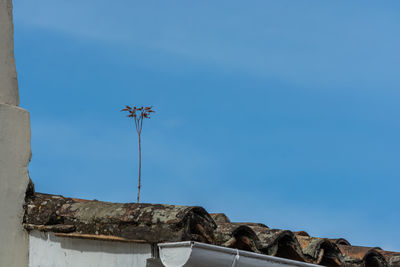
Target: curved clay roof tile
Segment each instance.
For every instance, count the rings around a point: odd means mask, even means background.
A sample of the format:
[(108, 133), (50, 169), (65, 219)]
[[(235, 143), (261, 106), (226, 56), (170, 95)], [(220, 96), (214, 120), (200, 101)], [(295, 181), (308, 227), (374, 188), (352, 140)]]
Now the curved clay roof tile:
[(217, 224), (220, 223), (230, 223), (230, 219), (223, 213), (211, 213), (210, 215)]
[(305, 231), (297, 231), (293, 233), (296, 235), (294, 236), (309, 236), (307, 237), (311, 236)]
[(389, 266), (384, 256), (379, 252), (380, 248), (376, 248), (358, 246), (354, 246), (338, 245), (339, 248), (344, 255), (345, 262), (349, 265), (362, 266), (386, 267)]
[(389, 265), (391, 267), (400, 267), (400, 254), (399, 252), (395, 252), (380, 250), (377, 251), (384, 257), (386, 261)]
[(270, 229), (266, 227), (256, 226), (251, 226), (260, 241), (258, 247), (258, 248), (262, 253), (273, 256), (281, 257), (298, 261), (307, 262), (306, 258), (303, 254), (299, 243), (292, 231), (286, 230), (274, 229)]
[(55, 229), (66, 229), (61, 225), (68, 225), (70, 230), (71, 229), (78, 234), (99, 234), (120, 237), (127, 239), (138, 240), (146, 240), (151, 243), (183, 241), (190, 240), (208, 243), (214, 243), (214, 231), (216, 224), (209, 214), (201, 207), (193, 207), (169, 205), (161, 205), (128, 203), (126, 204), (95, 201), (88, 201), (37, 193), (25, 202), (25, 207), (24, 223), (31, 228), (44, 229), (43, 226), (53, 226), (53, 232), (58, 231)]
[(343, 266), (344, 260), (341, 252), (337, 245), (333, 242), (328, 239), (311, 237), (303, 236), (296, 236), (298, 240), (304, 254), (310, 258), (313, 263), (326, 266)]
[(350, 242), (343, 238), (339, 238), (337, 239), (328, 239), (332, 242), (338, 245), (345, 245), (349, 246), (351, 245)]

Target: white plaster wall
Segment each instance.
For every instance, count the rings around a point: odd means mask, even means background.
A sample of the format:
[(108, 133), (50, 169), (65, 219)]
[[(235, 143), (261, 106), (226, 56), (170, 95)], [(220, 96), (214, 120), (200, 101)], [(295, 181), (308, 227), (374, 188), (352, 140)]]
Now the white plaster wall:
[(29, 114), (27, 111), (16, 106), (0, 103), (0, 241), (0, 267), (28, 267), (28, 236), (22, 226), (23, 208), (25, 193), (29, 179), (28, 173), (27, 169), (31, 154), (30, 145), (30, 127)]
[(28, 235), (22, 226), (23, 208), (25, 193), (29, 178), (27, 169), (31, 155), (30, 144), (30, 126), (29, 113), (25, 110), (18, 107), (19, 99), (18, 86), (14, 55), (13, 25), (12, 16), (12, 0), (0, 0), (0, 241), (0, 267), (28, 267)]
[(92, 240), (86, 239), (62, 237), (57, 237), (52, 233), (48, 233), (36, 231), (31, 231), (29, 235), (29, 267), (120, 267), (145, 267), (147, 259), (151, 257), (151, 244)]

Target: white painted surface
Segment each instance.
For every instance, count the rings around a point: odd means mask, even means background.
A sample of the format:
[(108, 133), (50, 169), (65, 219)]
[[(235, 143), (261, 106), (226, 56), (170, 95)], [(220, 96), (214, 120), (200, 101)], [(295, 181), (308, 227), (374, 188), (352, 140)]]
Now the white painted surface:
[(12, 12), (12, 0), (0, 0), (0, 241), (0, 267), (28, 267), (28, 236), (22, 226), (23, 208), (25, 193), (29, 178), (27, 169), (31, 155), (30, 144), (30, 126), (29, 113), (25, 110), (18, 107), (19, 101), (17, 76), (15, 68)]
[(13, 29), (12, 12), (12, 0), (0, 0), (0, 103), (15, 105), (19, 104), (18, 84), (15, 64), (14, 51)]
[(275, 257), (234, 249), (227, 248), (218, 246), (188, 241), (189, 242), (180, 242), (159, 244), (161, 262), (167, 267), (202, 267), (206, 266), (219, 267), (257, 267), (261, 266), (270, 267), (317, 267), (318, 265), (311, 264)]
[(151, 257), (151, 245), (142, 243), (133, 243), (109, 241), (102, 241), (85, 239), (62, 237), (57, 237), (52, 233), (48, 233), (36, 231), (32, 231), (29, 236), (29, 267), (120, 267), (145, 267), (147, 259)]
[(30, 145), (30, 127), (29, 114), (27, 111), (16, 106), (5, 104), (0, 104), (0, 241), (0, 266), (15, 267), (28, 267), (28, 236), (22, 226), (23, 208), (25, 193), (29, 178), (27, 169), (31, 154)]

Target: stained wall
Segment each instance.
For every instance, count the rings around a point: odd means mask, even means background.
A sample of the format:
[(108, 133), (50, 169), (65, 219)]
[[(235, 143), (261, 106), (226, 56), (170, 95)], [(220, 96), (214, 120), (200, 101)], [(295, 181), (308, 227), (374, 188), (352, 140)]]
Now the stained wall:
[(19, 100), (17, 76), (15, 66), (13, 36), (12, 5), (12, 0), (0, 0), (0, 241), (0, 266), (15, 267), (23, 267), (28, 266), (28, 236), (22, 225), (24, 197), (29, 178), (28, 172), (27, 168), (31, 157), (30, 137), (30, 124), (29, 113), (18, 106)]

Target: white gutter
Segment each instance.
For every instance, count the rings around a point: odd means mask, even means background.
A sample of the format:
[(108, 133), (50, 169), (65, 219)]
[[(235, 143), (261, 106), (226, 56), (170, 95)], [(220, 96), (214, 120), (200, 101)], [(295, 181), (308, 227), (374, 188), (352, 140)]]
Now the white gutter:
[(281, 258), (254, 253), (241, 250), (228, 248), (190, 241), (184, 241), (186, 242), (166, 243), (158, 244), (160, 253), (160, 258), (165, 267), (171, 267), (249, 267), (255, 267), (259, 266), (278, 267), (294, 266), (299, 267), (316, 267), (317, 265), (300, 262)]

